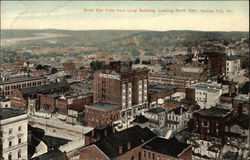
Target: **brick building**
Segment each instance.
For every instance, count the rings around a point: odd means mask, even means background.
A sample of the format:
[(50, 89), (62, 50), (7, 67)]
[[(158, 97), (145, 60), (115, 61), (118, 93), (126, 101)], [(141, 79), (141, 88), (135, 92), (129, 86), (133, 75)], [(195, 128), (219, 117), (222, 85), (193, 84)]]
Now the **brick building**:
[(109, 125), (95, 128), (87, 133), (83, 135), (85, 136), (84, 141), (85, 139), (85, 145), (88, 145), (95, 142), (100, 140), (114, 133), (115, 133), (115, 128), (112, 126), (107, 126)]
[(61, 96), (58, 100), (58, 104), (56, 106), (58, 113), (62, 115), (68, 115), (68, 111), (71, 110), (79, 112), (83, 112), (84, 110), (84, 106), (89, 104), (93, 103), (93, 94), (89, 93), (88, 94), (84, 94), (80, 95), (76, 94), (65, 95)]
[(193, 84), (197, 83), (198, 79), (193, 77), (181, 76), (176, 76), (172, 75), (172, 76), (164, 74), (165, 75), (161, 74), (155, 74), (153, 75), (149, 75), (148, 77), (148, 81), (152, 83), (167, 84), (175, 85), (176, 86), (184, 89), (188, 87)]
[(175, 139), (171, 139), (167, 140), (168, 139), (159, 138), (151, 131), (147, 128), (142, 128), (138, 126), (134, 126), (125, 130), (109, 135), (98, 141), (83, 148), (80, 153), (80, 159), (104, 159), (102, 160), (115, 159), (119, 160), (128, 159), (137, 160), (160, 159), (169, 159), (178, 160), (176, 159), (190, 160), (192, 155), (191, 146), (186, 144), (182, 144)]
[(147, 95), (148, 83), (148, 70), (137, 70), (125, 69), (121, 66), (115, 63), (114, 64), (114, 70), (105, 70), (99, 71), (94, 74), (94, 91), (93, 93), (94, 103), (99, 103), (97, 102), (116, 104), (121, 106), (121, 118), (131, 119), (129, 118), (134, 116), (139, 112), (146, 108), (148, 99)]
[(68, 83), (64, 82), (59, 82), (61, 83), (54, 83), (41, 86), (33, 87), (29, 88), (15, 89), (10, 97), (11, 101), (11, 105), (14, 107), (26, 109), (27, 111), (28, 107), (28, 106), (31, 107), (31, 105), (29, 105), (30, 100), (35, 100), (36, 102), (33, 108), (29, 108), (30, 109), (34, 111), (35, 110), (40, 110), (40, 95), (43, 94), (51, 94), (57, 92), (62, 93), (68, 90), (69, 86), (68, 87)]
[(120, 119), (120, 106), (116, 104), (104, 103), (100, 103), (100, 102), (98, 103), (91, 104), (89, 105), (85, 105), (84, 114), (84, 120), (87, 126), (95, 127), (99, 127), (107, 125), (112, 125), (112, 123)]
[(76, 67), (75, 62), (68, 62), (63, 64), (63, 69), (64, 71), (68, 71), (76, 69)]
[(197, 53), (197, 57), (195, 57), (196, 63), (193, 63), (194, 66), (201, 66), (207, 69), (208, 77), (211, 78), (215, 78), (220, 75), (225, 75), (226, 73), (226, 53), (225, 53), (222, 51), (213, 51), (209, 50), (211, 51), (205, 51), (198, 54)]
[(203, 109), (197, 112), (193, 112), (193, 118), (189, 124), (190, 124), (190, 126), (193, 130), (191, 134), (191, 136), (188, 140), (188, 144), (189, 143), (193, 145), (193, 158), (199, 158), (214, 159), (218, 158), (221, 147), (222, 147), (226, 140), (225, 134), (226, 132), (225, 127), (228, 121), (232, 119), (233, 115), (231, 110), (221, 108), (214, 107), (207, 109)]
[(164, 100), (171, 99), (173, 94), (177, 91), (177, 87), (172, 85), (166, 84), (160, 84), (156, 85), (150, 85), (148, 89), (148, 100), (151, 106), (156, 106), (158, 105), (160, 101), (164, 102)]
[(223, 136), (225, 132), (225, 123), (231, 119), (233, 115), (231, 110), (221, 108), (214, 107), (207, 109), (203, 109), (197, 112), (194, 112), (193, 114), (192, 125), (193, 130), (195, 130), (200, 134), (200, 138), (206, 140), (210, 140), (212, 136), (213, 137), (223, 137)]

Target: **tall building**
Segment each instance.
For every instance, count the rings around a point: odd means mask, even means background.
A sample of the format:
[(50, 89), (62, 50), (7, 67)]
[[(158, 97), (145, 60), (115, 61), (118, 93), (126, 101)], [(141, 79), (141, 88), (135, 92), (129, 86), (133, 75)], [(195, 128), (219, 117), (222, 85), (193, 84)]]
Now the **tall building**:
[(27, 114), (20, 110), (16, 109), (6, 108), (2, 108), (4, 109), (0, 109), (0, 139), (0, 149), (1, 153), (0, 158), (5, 160), (19, 160), (28, 159), (28, 152), (27, 154), (28, 148), (28, 119)]
[(125, 71), (122, 67), (117, 70), (105, 70), (99, 71), (94, 74), (94, 88), (93, 99), (94, 103), (102, 102), (103, 103), (119, 104), (121, 107), (121, 118), (126, 118), (128, 119), (135, 116), (139, 112), (146, 108), (148, 99), (147, 95), (148, 89), (148, 70), (129, 70)]
[(210, 51), (204, 51), (204, 52), (197, 54), (196, 66), (201, 66), (205, 67), (208, 73), (208, 77), (212, 78), (217, 77), (217, 76), (226, 74), (226, 53), (219, 51), (214, 52)]

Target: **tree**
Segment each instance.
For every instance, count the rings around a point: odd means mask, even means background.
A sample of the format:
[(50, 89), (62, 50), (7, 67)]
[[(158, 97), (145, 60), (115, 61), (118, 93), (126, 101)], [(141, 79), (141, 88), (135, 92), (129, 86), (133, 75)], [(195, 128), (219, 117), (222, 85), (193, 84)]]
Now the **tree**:
[(140, 59), (138, 57), (134, 62), (134, 64), (139, 64), (140, 63)]
[(58, 69), (53, 67), (51, 71), (51, 74), (54, 74), (58, 72), (57, 70)]
[(43, 67), (41, 64), (37, 64), (39, 65), (36, 67), (36, 70), (40, 70), (44, 68)]

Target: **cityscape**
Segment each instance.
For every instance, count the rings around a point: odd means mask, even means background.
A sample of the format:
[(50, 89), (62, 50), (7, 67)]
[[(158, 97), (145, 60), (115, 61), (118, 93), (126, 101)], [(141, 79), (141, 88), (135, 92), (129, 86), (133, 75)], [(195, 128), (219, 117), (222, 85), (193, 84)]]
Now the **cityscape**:
[[(154, 24), (163, 29), (149, 29), (145, 27), (137, 28), (130, 24), (125, 28), (117, 29), (113, 23), (104, 23), (103, 28), (98, 28), (94, 25), (88, 28), (81, 29), (80, 24), (73, 24), (68, 28), (65, 21), (65, 29), (60, 28), (60, 18), (55, 18), (64, 14), (76, 14), (68, 8), (80, 7), (78, 3), (85, 4), (88, 12), (85, 18), (98, 15), (96, 19), (113, 19), (117, 22), (121, 19), (143, 16), (156, 13), (139, 13), (145, 15), (126, 15), (132, 13), (123, 13), (116, 20), (114, 13), (94, 13), (90, 2), (58, 2), (49, 1), (41, 2), (41, 6), (53, 5), (57, 7), (66, 6), (66, 10), (50, 13), (45, 10), (46, 14), (36, 11), (38, 4), (34, 2), (5, 2), (1, 3), (1, 21), (6, 23), (1, 25), (0, 84), (0, 160), (146, 160), (250, 160), (250, 148), (249, 85), (249, 17), (242, 19), (241, 28), (224, 29), (233, 22), (229, 20), (222, 22), (218, 21), (218, 26), (214, 25), (210, 30), (196, 29), (200, 24), (199, 20), (193, 20), (193, 26), (184, 29), (177, 25), (169, 25), (168, 19), (162, 19), (165, 23)], [(178, 2), (173, 2), (171, 7), (170, 2), (146, 2), (135, 2), (134, 6), (138, 5), (155, 7), (162, 12), (169, 10), (173, 12)], [(21, 5), (35, 9), (17, 16), (14, 22), (9, 24), (10, 16), (6, 12), (13, 14), (11, 8), (20, 9)], [(95, 2), (100, 6), (123, 9), (124, 2)], [(37, 14), (45, 15), (47, 19), (43, 19), (39, 27), (32, 26), (30, 17), (37, 19)], [(247, 1), (235, 2), (231, 1), (224, 4), (220, 11), (233, 4), (250, 6)], [(234, 7), (227, 16), (232, 18), (239, 8)], [(198, 2), (189, 2), (200, 7), (205, 7)], [(205, 2), (211, 5), (223, 2)], [(130, 12), (136, 12), (130, 2), (131, 8)], [(179, 13), (169, 13), (177, 17)], [(191, 13), (198, 17), (200, 13)], [(170, 8), (161, 7), (168, 4)], [(70, 27), (80, 27), (75, 30)], [(150, 7), (146, 10), (156, 9)], [(26, 24), (27, 28), (22, 26)]]

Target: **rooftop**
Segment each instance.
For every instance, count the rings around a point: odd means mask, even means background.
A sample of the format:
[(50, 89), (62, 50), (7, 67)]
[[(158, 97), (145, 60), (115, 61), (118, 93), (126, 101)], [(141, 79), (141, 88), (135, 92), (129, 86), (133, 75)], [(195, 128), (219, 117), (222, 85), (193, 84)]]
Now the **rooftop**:
[(23, 110), (10, 108), (4, 108), (0, 109), (0, 120), (6, 119), (22, 115), (26, 114)]
[(64, 82), (59, 82), (61, 83), (54, 83), (41, 86), (39, 86), (28, 88), (23, 88), (19, 90), (25, 95), (27, 95), (33, 93), (38, 93), (51, 91), (59, 88), (66, 87), (68, 86), (68, 83)]
[(97, 109), (108, 110), (109, 110), (119, 107), (119, 105), (115, 104), (103, 103), (99, 102), (97, 103), (96, 103), (88, 105), (89, 106)]
[(175, 116), (176, 115), (182, 114), (182, 113), (187, 111), (187, 109), (180, 107), (173, 109), (168, 112), (174, 112)]
[(2, 97), (0, 97), (0, 102), (5, 102), (10, 101), (10, 99)]
[(143, 115), (139, 115), (138, 117), (137, 115), (133, 121), (133, 123), (138, 123), (142, 124), (148, 122), (149, 120), (144, 116)]
[(149, 142), (144, 145), (143, 148), (149, 150), (162, 154), (167, 155), (169, 156), (178, 158), (178, 155), (182, 153), (185, 149), (187, 149), (190, 145), (179, 142), (176, 138), (166, 139), (158, 137)]
[(123, 153), (127, 152), (128, 151), (127, 146), (128, 142), (130, 142), (131, 146), (130, 150), (137, 147), (150, 140), (157, 136), (156, 135), (156, 134), (151, 131), (147, 128), (142, 128), (138, 126), (134, 126), (134, 127), (129, 128), (119, 132), (117, 132), (111, 135), (106, 137), (101, 140), (96, 142), (95, 145), (104, 153), (111, 159), (114, 159), (119, 156), (118, 149), (121, 146), (123, 146)]
[(235, 100), (248, 101), (249, 100), (249, 96), (246, 94), (239, 94), (234, 97)]
[(157, 114), (158, 113), (165, 112), (167, 111), (163, 108), (159, 107), (155, 108), (152, 108), (146, 112), (154, 113)]
[(240, 57), (236, 56), (231, 56), (227, 57), (228, 58), (226, 59), (231, 61), (240, 59)]
[(154, 93), (158, 93), (168, 90), (172, 90), (177, 88), (178, 87), (168, 84), (159, 84), (161, 85), (158, 84), (156, 85), (150, 85), (148, 91), (149, 92)]
[(75, 86), (81, 88), (92, 89), (93, 87), (93, 85), (91, 84), (79, 82), (77, 82), (70, 85)]
[(189, 88), (192, 88), (205, 91), (210, 92), (214, 92), (214, 93), (218, 92), (219, 89), (220, 91), (221, 87), (221, 86), (217, 84), (214, 84), (210, 83), (212, 84), (208, 83), (198, 83), (194, 85)]
[(212, 107), (208, 109), (203, 109), (199, 111), (198, 110), (198, 114), (205, 116), (218, 117), (224, 117), (231, 112), (229, 109), (220, 108), (216, 107)]
[(0, 80), (0, 84), (14, 83), (19, 82), (26, 81), (30, 80), (43, 79), (43, 77), (31, 76), (17, 76), (13, 77), (9, 77), (4, 80), (4, 82), (1, 78)]
[(244, 129), (249, 129), (249, 115), (244, 114), (240, 114), (242, 115), (239, 115), (233, 119), (227, 122), (226, 125), (227, 125), (231, 126), (236, 124), (243, 128)]

